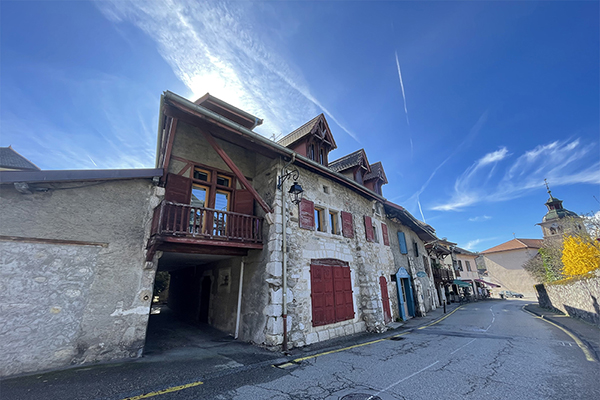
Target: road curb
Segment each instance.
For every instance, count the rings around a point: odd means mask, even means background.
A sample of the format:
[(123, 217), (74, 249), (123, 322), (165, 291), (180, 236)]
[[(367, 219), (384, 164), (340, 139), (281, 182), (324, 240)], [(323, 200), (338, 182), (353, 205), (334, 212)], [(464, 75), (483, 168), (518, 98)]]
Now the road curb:
[[(531, 314), (535, 315), (560, 327), (575, 337), (583, 343), (592, 354), (596, 362), (600, 361), (600, 357), (595, 347), (591, 345), (588, 341), (579, 334), (570, 328), (555, 319), (552, 319), (546, 316), (542, 313), (537, 312), (528, 308), (532, 303), (522, 306), (523, 310)], [(553, 311), (547, 310), (551, 313)]]

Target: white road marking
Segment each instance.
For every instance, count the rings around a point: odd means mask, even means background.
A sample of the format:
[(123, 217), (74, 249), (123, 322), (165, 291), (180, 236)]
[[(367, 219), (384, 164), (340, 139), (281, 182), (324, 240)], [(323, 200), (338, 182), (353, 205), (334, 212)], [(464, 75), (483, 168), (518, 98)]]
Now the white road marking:
[(455, 353), (472, 343), (477, 339), (472, 339), (472, 340), (450, 353), (450, 354), (454, 354)]
[(382, 393), (399, 384), (430, 368), (440, 362), (439, 361), (439, 360), (406, 377), (381, 390), (374, 395), (370, 396), (367, 400), (371, 400), (374, 396), (377, 396)]
[(493, 306), (492, 305), (489, 309), (492, 314), (492, 319), (491, 323), (485, 330), (485, 332), (487, 332), (495, 321), (495, 318), (494, 313), (492, 309)]

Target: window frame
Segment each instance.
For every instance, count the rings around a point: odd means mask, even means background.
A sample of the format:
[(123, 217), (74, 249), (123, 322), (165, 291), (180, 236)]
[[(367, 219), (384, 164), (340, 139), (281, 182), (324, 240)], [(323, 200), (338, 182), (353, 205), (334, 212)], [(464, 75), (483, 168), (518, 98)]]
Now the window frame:
[(332, 234), (333, 235), (340, 235), (341, 233), (339, 217), (340, 219), (340, 214), (337, 210), (328, 209), (328, 213), (329, 217), (328, 221), (329, 225), (328, 228), (328, 232)]
[(319, 232), (326, 233), (328, 232), (327, 225), (324, 217), (325, 215), (325, 208), (315, 205), (314, 208), (314, 213), (315, 231)]

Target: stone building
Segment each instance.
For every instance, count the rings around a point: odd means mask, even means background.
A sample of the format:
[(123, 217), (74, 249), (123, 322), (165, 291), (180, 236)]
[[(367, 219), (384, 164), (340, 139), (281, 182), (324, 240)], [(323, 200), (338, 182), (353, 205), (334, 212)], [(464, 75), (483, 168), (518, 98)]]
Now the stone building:
[(481, 252), (486, 270), (487, 270), (489, 281), (500, 286), (499, 290), (509, 290), (518, 292), (528, 296), (535, 295), (534, 286), (537, 282), (523, 268), (524, 263), (537, 255), (542, 245), (542, 239), (513, 239), (509, 241)]
[(0, 325), (3, 333), (0, 343), (0, 376), (36, 371), (82, 363), (141, 356), (143, 349), (152, 294), (155, 263), (146, 261), (145, 241), (150, 231), (153, 208), (157, 205), (163, 190), (155, 185), (153, 179), (162, 175), (162, 170), (136, 170), (70, 171), (3, 171), (0, 175), (0, 255), (0, 276), (2, 300), (0, 307)]
[(330, 153), (337, 147), (324, 115), (317, 116), (276, 143), (252, 131), (263, 120), (207, 94), (194, 103), (168, 91), (161, 98), (155, 170), (2, 172), (0, 243), (10, 257), (3, 257), (2, 276), (9, 301), (4, 302), (3, 325), (14, 327), (1, 346), (2, 376), (101, 360), (141, 356), (150, 331), (162, 315), (151, 312), (153, 308), (196, 323), (200, 330), (205, 323), (241, 340), (276, 348), (301, 346), (367, 330), (382, 332), (391, 321), (422, 315), (440, 305), (425, 244), (437, 240), (434, 230), (382, 196), (382, 186), (388, 183), (382, 163), (370, 164), (363, 149), (329, 163)]

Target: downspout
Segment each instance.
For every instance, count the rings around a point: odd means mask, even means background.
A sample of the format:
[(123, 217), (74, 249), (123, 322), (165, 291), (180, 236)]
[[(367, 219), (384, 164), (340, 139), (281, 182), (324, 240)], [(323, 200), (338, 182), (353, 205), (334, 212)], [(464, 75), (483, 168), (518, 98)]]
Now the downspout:
[[(283, 291), (282, 296), (283, 305), (282, 306), (283, 330), (283, 338), (282, 349), (284, 352), (288, 352), (287, 335), (287, 254), (286, 225), (286, 200), (282, 182), (280, 190), (281, 190), (282, 212), (282, 289)], [(283, 176), (288, 166), (295, 162), (295, 154), (292, 154), (292, 158), (282, 169), (281, 176)]]
[(236, 323), (234, 339), (237, 339), (239, 335), (239, 329), (241, 313), (241, 308), (242, 290), (243, 286), (244, 264), (244, 258), (242, 258), (240, 266), (240, 271), (239, 284), (238, 295), (237, 308)]

